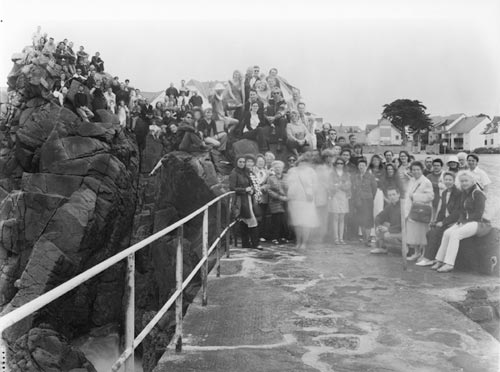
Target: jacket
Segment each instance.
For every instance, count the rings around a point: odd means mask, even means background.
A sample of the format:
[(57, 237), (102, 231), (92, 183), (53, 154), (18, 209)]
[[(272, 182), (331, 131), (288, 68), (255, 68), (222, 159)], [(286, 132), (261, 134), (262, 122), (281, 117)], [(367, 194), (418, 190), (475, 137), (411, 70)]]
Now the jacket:
[(214, 136), (217, 134), (217, 129), (216, 124), (214, 120), (211, 120), (209, 124), (206, 119), (201, 119), (198, 124), (198, 128), (197, 129), (198, 131), (203, 133), (203, 137), (205, 138), (209, 137)]
[(268, 178), (267, 183), (269, 186), (268, 190), (269, 200), (269, 208), (271, 214), (284, 213), (285, 211), (286, 191), (286, 185), (284, 177), (280, 179), (275, 175), (273, 174)]
[(242, 218), (247, 219), (252, 217), (250, 209), (248, 194), (245, 189), (252, 186), (252, 183), (246, 170), (244, 169), (234, 168), (230, 174), (229, 179), (229, 186), (230, 190), (235, 191), (236, 196), (233, 202), (233, 207), (238, 204), (239, 210), (235, 218)]
[(74, 104), (76, 108), (89, 105), (88, 104), (88, 98), (86, 94), (84, 93), (76, 93), (74, 97)]
[(430, 180), (426, 177), (422, 175), (418, 180), (412, 177), (409, 182), (407, 191), (410, 202), (406, 203), (405, 208), (406, 216), (409, 216), (410, 211), (413, 203), (419, 203), (426, 204), (432, 207), (432, 202), (434, 198), (433, 186)]
[[(250, 112), (246, 112), (243, 119), (242, 123), (238, 125), (238, 127), (234, 130), (236, 130), (238, 135), (242, 135), (245, 127), (246, 127), (248, 131), (252, 130), (250, 123), (251, 116)], [(259, 123), (257, 127), (264, 127), (269, 126), (269, 123), (265, 116), (259, 113), (258, 115), (259, 119)]]
[(483, 215), (485, 207), (486, 197), (484, 193), (479, 189), (477, 185), (473, 185), (470, 189), (462, 192), (462, 195), (460, 207), (460, 214), (458, 219), (458, 223), (464, 223), (476, 221), (477, 222), (483, 222)]
[(374, 176), (367, 170), (363, 175), (359, 174), (354, 175), (353, 180), (353, 195), (355, 199), (371, 199), (373, 200), (377, 191), (377, 183)]
[(401, 208), (400, 203), (398, 200), (396, 204), (389, 203), (385, 206), (383, 210), (375, 218), (375, 225), (378, 226), (383, 225), (387, 223), (389, 224), (388, 229), (390, 233), (401, 233), (402, 229), (401, 228)]
[(341, 177), (334, 169), (331, 173), (330, 186), (329, 193), (331, 197), (340, 190), (345, 191), (347, 199), (351, 198), (352, 190), (351, 177), (345, 169)]
[[(458, 221), (460, 214), (461, 199), (462, 195), (461, 191), (456, 188), (456, 186), (452, 186), (451, 190), (446, 189), (442, 192), (440, 202), (440, 207), (436, 218), (436, 222), (442, 222), (444, 228), (446, 228)], [(448, 193), (451, 193), (447, 203), (445, 203)], [(446, 216), (446, 211), (448, 212), (448, 216)]]

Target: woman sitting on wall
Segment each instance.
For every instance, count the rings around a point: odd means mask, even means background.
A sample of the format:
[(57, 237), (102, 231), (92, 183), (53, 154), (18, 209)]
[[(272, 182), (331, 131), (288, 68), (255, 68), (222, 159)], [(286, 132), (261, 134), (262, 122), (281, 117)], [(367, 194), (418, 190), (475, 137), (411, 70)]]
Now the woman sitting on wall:
[(453, 270), (459, 247), (460, 241), (466, 238), (471, 237), (479, 233), (482, 234), (490, 228), (489, 222), (483, 219), (483, 215), (485, 207), (486, 197), (484, 193), (477, 185), (472, 172), (467, 170), (460, 173), (459, 178), (462, 194), (460, 209), (460, 214), (457, 222), (450, 227), (445, 231), (438, 251), (436, 255), (436, 264), (431, 267), (441, 273), (449, 272)]

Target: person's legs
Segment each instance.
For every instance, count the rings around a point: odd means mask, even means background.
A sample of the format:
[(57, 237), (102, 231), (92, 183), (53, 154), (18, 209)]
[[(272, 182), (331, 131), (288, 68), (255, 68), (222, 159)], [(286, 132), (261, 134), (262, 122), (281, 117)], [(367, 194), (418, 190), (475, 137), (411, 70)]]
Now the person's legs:
[(339, 240), (343, 245), (344, 243), (344, 238), (343, 240), (344, 234), (344, 225), (345, 213), (341, 213), (339, 214), (338, 215), (338, 234)]
[(333, 223), (333, 239), (335, 244), (338, 244), (340, 239), (339, 237), (340, 233), (339, 227), (339, 214), (337, 213), (333, 213), (332, 217)]
[(220, 145), (219, 143), (218, 150), (222, 152), (223, 152), (226, 150), (227, 146), (228, 137), (227, 133), (223, 132), (221, 132), (215, 135), (215, 139), (219, 141)]
[(215, 147), (219, 147), (221, 144), (218, 140), (212, 137), (206, 137), (205, 139), (204, 137), (204, 142), (209, 145), (213, 145)]
[(450, 227), (444, 231), (440, 245), (437, 253), (435, 257), (435, 259), (439, 262), (444, 262), (445, 257), (449, 242), (450, 236), (450, 235), (459, 227), (455, 224)]
[(242, 248), (249, 248), (251, 247), (249, 233), (249, 229), (246, 223), (242, 221), (241, 221), (239, 225), (240, 229), (239, 230), (242, 242)]
[(87, 107), (86, 106), (82, 106), (82, 108), (85, 112), (88, 118), (90, 118), (90, 119), (94, 117), (94, 113)]
[(423, 257), (431, 261), (435, 259), (444, 232), (444, 228), (440, 227), (436, 227), (429, 230), (426, 235), (427, 237), (427, 246)]
[(454, 266), (459, 247), (460, 241), (463, 239), (474, 236), (477, 232), (478, 228), (478, 222), (468, 222), (468, 223), (461, 225), (450, 233), (449, 238), (448, 246), (444, 260), (444, 263), (448, 265)]
[(88, 122), (89, 120), (89, 119), (86, 114), (85, 110), (81, 107), (80, 107), (76, 109), (76, 111), (78, 114), (83, 120)]

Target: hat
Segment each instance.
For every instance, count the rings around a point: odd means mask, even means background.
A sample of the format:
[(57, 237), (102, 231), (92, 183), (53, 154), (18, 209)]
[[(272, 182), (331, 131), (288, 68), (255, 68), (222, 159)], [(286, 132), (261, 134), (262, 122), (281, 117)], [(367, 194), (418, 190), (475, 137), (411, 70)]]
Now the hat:
[(217, 83), (214, 88), (214, 90), (224, 90), (225, 88), (223, 84), (221, 83)]
[(467, 157), (467, 153), (463, 152), (459, 152), (457, 155), (457, 158), (462, 158), (466, 159)]
[(453, 155), (452, 155), (448, 158), (447, 163), (447, 164), (451, 162), (454, 162), (459, 163), (458, 158), (457, 156)]

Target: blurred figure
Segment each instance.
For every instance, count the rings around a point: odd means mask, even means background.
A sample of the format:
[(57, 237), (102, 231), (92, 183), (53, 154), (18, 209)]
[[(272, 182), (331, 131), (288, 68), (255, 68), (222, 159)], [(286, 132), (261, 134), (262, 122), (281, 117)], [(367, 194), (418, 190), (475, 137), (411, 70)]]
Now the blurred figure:
[(321, 152), (322, 163), (316, 167), (316, 172), (318, 181), (318, 185), (315, 194), (315, 203), (319, 220), (319, 226), (315, 233), (316, 240), (321, 243), (325, 241), (330, 226), (329, 221), (328, 207), (329, 195), (329, 191), (331, 180), (332, 165), (335, 160), (335, 155), (333, 151), (328, 149)]
[(311, 165), (312, 161), (312, 153), (305, 153), (297, 161), (297, 167), (291, 168), (288, 173), (287, 179), (288, 187), (288, 205), (291, 223), (295, 230), (297, 243), (296, 247), (300, 249), (306, 248), (312, 230), (318, 226), (318, 219), (314, 202), (314, 192), (317, 188), (317, 176)]
[(377, 190), (374, 199), (373, 214), (374, 218), (383, 210), (384, 206), (384, 193), (383, 191), (385, 174), (384, 167), (382, 162), (382, 158), (378, 155), (374, 154), (370, 160), (369, 170), (374, 177), (377, 184)]

